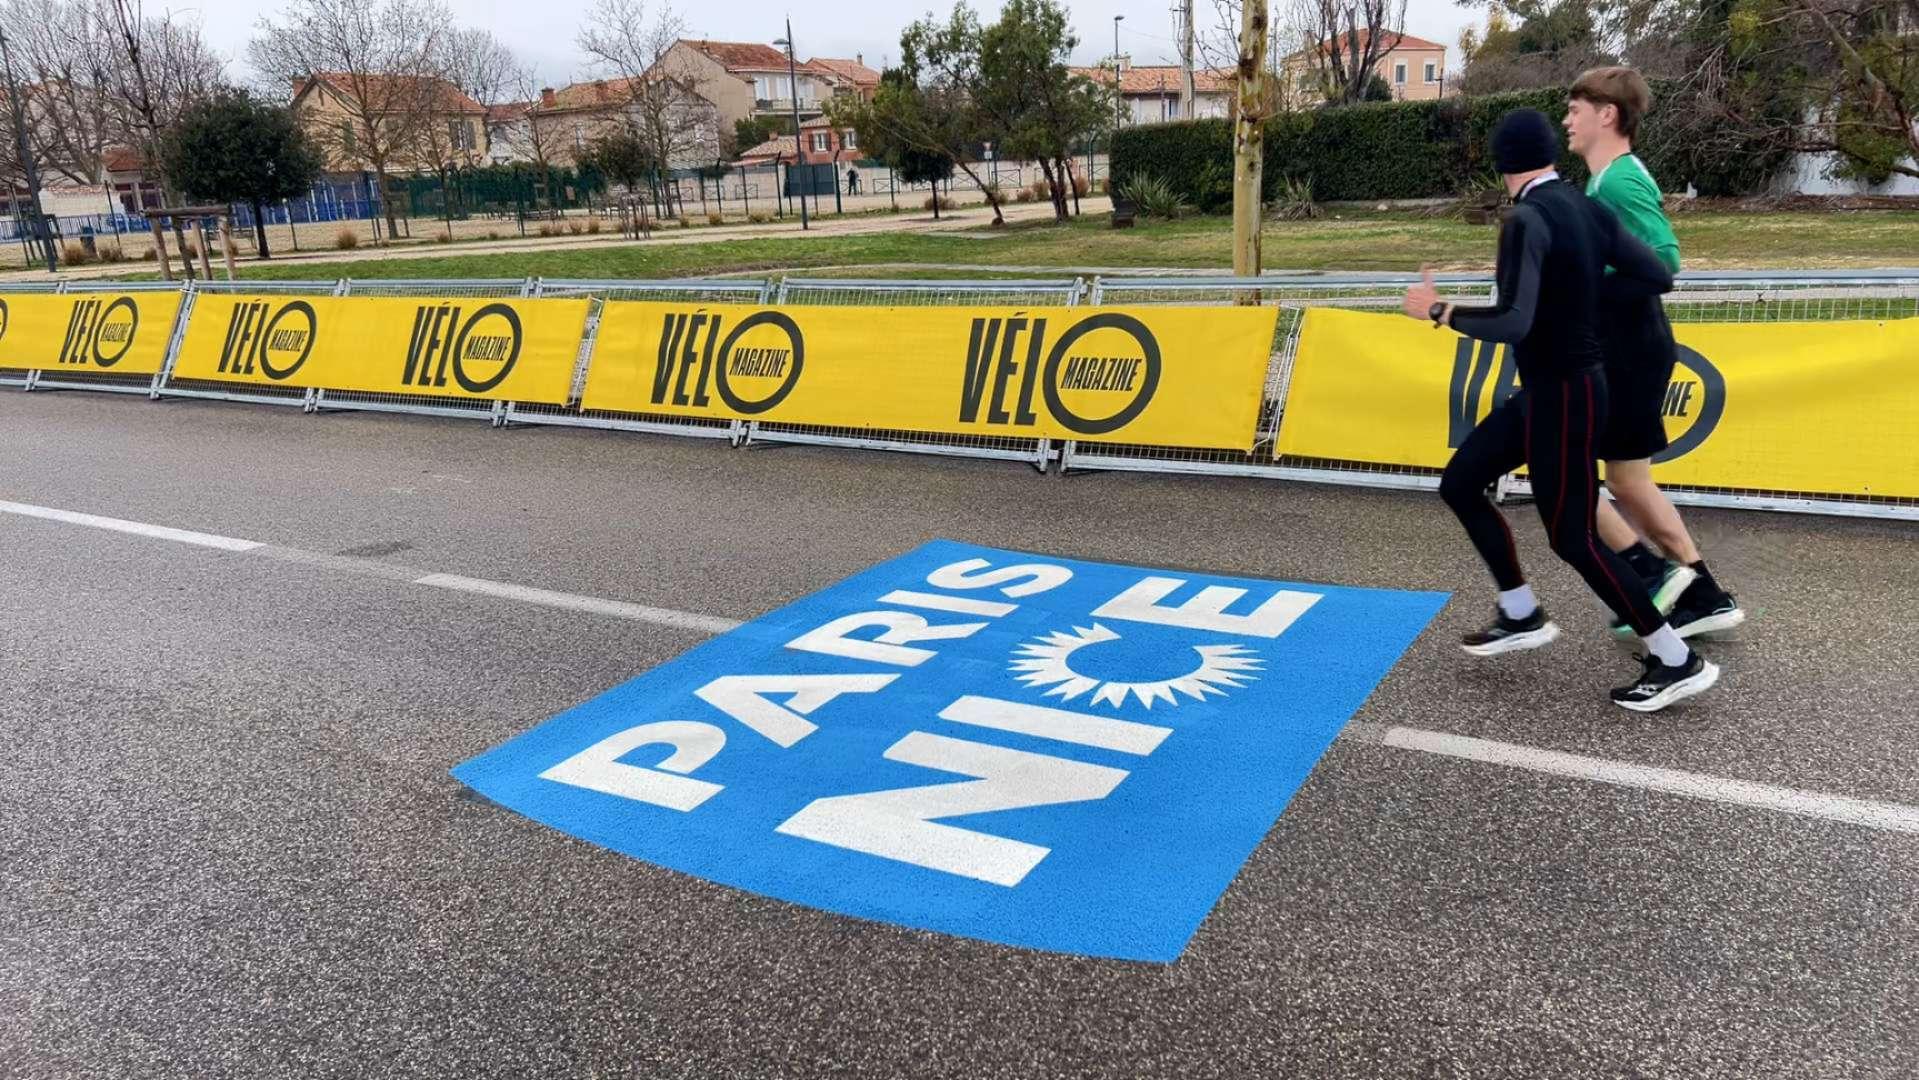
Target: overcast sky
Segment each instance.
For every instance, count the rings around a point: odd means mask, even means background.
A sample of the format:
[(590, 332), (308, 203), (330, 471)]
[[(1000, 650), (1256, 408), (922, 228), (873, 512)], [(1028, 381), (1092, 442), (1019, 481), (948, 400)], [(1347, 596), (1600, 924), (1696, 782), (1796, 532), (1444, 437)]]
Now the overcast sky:
[[(863, 54), (870, 68), (897, 56), (900, 29), (929, 8), (944, 16), (953, 0), (855, 0), (851, 3), (794, 5), (786, 0), (675, 0), (675, 7), (687, 21), (693, 36), (721, 40), (770, 42), (784, 34), (783, 19), (791, 12), (801, 60), (817, 56), (848, 57)], [(592, 0), (446, 0), (457, 14), (472, 24), (486, 27), (519, 54), (537, 65), (541, 73), (556, 86), (587, 74), (574, 42), (581, 19)], [(1076, 58), (1089, 64), (1113, 52), (1113, 15), (1121, 15), (1119, 46), (1139, 64), (1178, 62), (1170, 0), (1077, 0), (1068, 4), (1081, 40)], [(247, 82), (254, 76), (245, 61), (245, 47), (260, 18), (284, 6), (271, 0), (146, 0), (146, 10), (198, 18), (205, 38), (231, 61), (229, 75)], [(1407, 32), (1455, 48), (1458, 30), (1476, 17), (1450, 0), (1410, 0)], [(1219, 21), (1213, 0), (1195, 0), (1195, 22), (1202, 35)], [(998, 11), (997, 0), (974, 0), (982, 14)]]

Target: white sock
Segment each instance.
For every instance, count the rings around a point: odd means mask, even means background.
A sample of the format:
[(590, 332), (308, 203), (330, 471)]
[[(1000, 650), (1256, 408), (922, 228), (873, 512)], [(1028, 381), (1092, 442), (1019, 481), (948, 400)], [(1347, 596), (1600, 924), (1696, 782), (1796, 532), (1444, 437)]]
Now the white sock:
[(1674, 667), (1681, 666), (1689, 660), (1690, 649), (1686, 642), (1678, 636), (1669, 624), (1663, 624), (1655, 632), (1642, 638), (1650, 652), (1654, 655), (1665, 665)]
[(1533, 615), (1538, 610), (1538, 604), (1529, 583), (1516, 588), (1499, 592), (1498, 605), (1502, 613), (1508, 618), (1514, 620), (1523, 620)]

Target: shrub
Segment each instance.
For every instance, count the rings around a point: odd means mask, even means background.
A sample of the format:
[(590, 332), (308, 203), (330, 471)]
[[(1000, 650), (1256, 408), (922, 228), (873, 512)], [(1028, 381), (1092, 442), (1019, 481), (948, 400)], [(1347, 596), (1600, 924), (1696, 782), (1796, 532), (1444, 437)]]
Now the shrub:
[(982, 194), (991, 201), (1003, 202), (1008, 201), (1008, 196), (1004, 185), (997, 181), (991, 181), (981, 186)]
[(927, 197), (922, 203), (922, 208), (930, 211), (935, 209), (936, 201), (939, 210), (948, 210), (954, 207), (954, 200), (944, 195), (933, 194)]
[(1175, 219), (1187, 211), (1189, 207), (1182, 195), (1174, 186), (1163, 179), (1151, 174), (1139, 174), (1126, 181), (1120, 189), (1123, 198), (1134, 203), (1139, 213), (1170, 220)]
[(565, 225), (567, 234), (578, 235), (584, 234), (585, 226), (583, 222), (578, 220), (568, 220)]
[(1314, 200), (1311, 180), (1284, 178), (1280, 183), (1272, 210), (1275, 219), (1291, 221), (1316, 219), (1322, 216), (1321, 209)]
[(756, 210), (748, 213), (748, 221), (754, 224), (765, 224), (770, 223), (773, 219), (772, 213), (766, 211)]
[(488, 230), (485, 236), (488, 241), (496, 241), (502, 239), (501, 233), (497, 230)]
[(693, 227), (693, 219), (682, 213), (679, 218), (679, 224), (681, 229), (689, 229)]
[(101, 245), (98, 249), (97, 259), (103, 263), (121, 263), (129, 260), (123, 245), (117, 242), (112, 246)]
[(157, 250), (152, 247), (148, 247), (142, 253), (140, 257), (142, 261), (157, 261)]
[(344, 226), (337, 233), (333, 245), (339, 250), (352, 250), (357, 249), (360, 243), (360, 239), (356, 231), (351, 226)]
[(1087, 179), (1083, 176), (1075, 175), (1072, 179), (1073, 192), (1076, 197), (1083, 198), (1090, 192), (1090, 185)]
[(454, 238), (450, 232), (442, 232), (434, 235), (432, 239), (434, 243), (443, 244), (451, 244)]
[(193, 238), (189, 236), (184, 241), (182, 245), (182, 252), (188, 259), (198, 259), (200, 251), (197, 241)]
[[(1514, 108), (1532, 107), (1557, 120), (1566, 107), (1564, 89), (1548, 88), (1437, 101), (1364, 103), (1282, 115), (1268, 122), (1264, 135), (1264, 200), (1278, 200), (1282, 182), (1308, 182), (1317, 199), (1336, 201), (1454, 197), (1492, 167), (1488, 139), (1499, 119)], [(1764, 189), (1782, 159), (1768, 146), (1710, 146), (1697, 135), (1705, 121), (1695, 92), (1668, 82), (1654, 86), (1657, 102), (1635, 144), (1640, 156), (1668, 190), (1682, 190), (1690, 180), (1704, 193), (1748, 193)], [(1163, 178), (1201, 211), (1218, 212), (1231, 207), (1233, 122), (1216, 118), (1127, 128), (1115, 134), (1112, 152), (1112, 179), (1121, 191), (1132, 176), (1147, 174)], [(1566, 150), (1557, 164), (1563, 176), (1576, 185), (1585, 181), (1585, 164)]]
[(1031, 198), (1027, 201), (1039, 202), (1044, 201), (1050, 201), (1052, 197), (1052, 187), (1049, 181), (1042, 178), (1032, 182), (1026, 189)]
[(562, 227), (556, 222), (552, 221), (542, 221), (537, 229), (538, 235), (542, 237), (551, 237), (562, 235), (563, 231)]
[(596, 215), (588, 219), (586, 226), (586, 233), (596, 235), (602, 232), (604, 227), (602, 221), (599, 216)]
[(62, 264), (73, 266), (84, 265), (94, 260), (82, 244), (76, 241), (66, 241), (62, 245), (59, 257)]
[(706, 216), (708, 225), (713, 226), (719, 226), (723, 224), (724, 220), (723, 215), (717, 211), (709, 211)]

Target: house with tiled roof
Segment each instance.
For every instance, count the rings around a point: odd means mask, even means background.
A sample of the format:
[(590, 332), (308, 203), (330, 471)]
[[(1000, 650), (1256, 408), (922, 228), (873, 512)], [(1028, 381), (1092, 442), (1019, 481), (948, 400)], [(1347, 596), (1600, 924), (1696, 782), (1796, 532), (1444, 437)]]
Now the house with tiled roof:
[(856, 131), (849, 128), (836, 128), (824, 115), (802, 122), (797, 154), (795, 137), (790, 134), (776, 136), (756, 146), (745, 149), (737, 157), (736, 164), (743, 166), (756, 166), (776, 163), (787, 164), (801, 163), (815, 165), (847, 165), (861, 158)]
[(684, 168), (711, 165), (722, 156), (720, 133), (724, 130), (718, 105), (697, 88), (704, 72), (683, 58), (676, 61), (670, 55), (644, 77), (591, 80), (556, 89), (544, 87), (538, 100), (529, 104), (527, 140), (552, 164), (576, 164), (598, 138), (626, 131), (645, 130), (651, 113), (640, 104), (654, 91), (665, 94), (663, 118), (673, 144), (671, 167)]
[(855, 95), (870, 99), (879, 84), (879, 73), (865, 66), (861, 56), (853, 59), (815, 58), (790, 66), (786, 53), (768, 44), (681, 38), (662, 57), (653, 70), (671, 73), (677, 78), (686, 80), (719, 111), (721, 130), (730, 130), (736, 121), (757, 116), (791, 117), (796, 108), (802, 120), (821, 116), (826, 102), (837, 96)]
[[(1395, 100), (1433, 100), (1446, 95), (1446, 46), (1405, 33), (1382, 34), (1382, 48), (1373, 71), (1387, 83)], [(1326, 100), (1321, 80), (1334, 46), (1331, 38), (1287, 56), (1281, 63), (1285, 89), (1293, 107), (1311, 107)], [(1363, 55), (1371, 41), (1369, 30), (1339, 37), (1339, 48), (1350, 65), (1356, 50)]]
[(389, 133), (396, 149), (387, 166), (398, 171), (431, 171), (448, 160), (463, 164), (479, 164), (487, 159), (488, 109), (444, 79), (423, 76), (324, 72), (293, 80), (290, 109), (324, 151), (328, 173), (353, 173), (373, 167), (357, 143), (368, 122)]
[[(1122, 55), (1097, 67), (1081, 67), (1070, 69), (1075, 73), (1108, 88), (1114, 87), (1117, 72), (1118, 87), (1123, 104), (1119, 114), (1125, 124), (1155, 123), (1183, 119), (1181, 108), (1182, 68), (1170, 65), (1133, 65), (1130, 56)], [(1194, 74), (1194, 118), (1228, 117), (1235, 88), (1232, 71), (1196, 70)]]

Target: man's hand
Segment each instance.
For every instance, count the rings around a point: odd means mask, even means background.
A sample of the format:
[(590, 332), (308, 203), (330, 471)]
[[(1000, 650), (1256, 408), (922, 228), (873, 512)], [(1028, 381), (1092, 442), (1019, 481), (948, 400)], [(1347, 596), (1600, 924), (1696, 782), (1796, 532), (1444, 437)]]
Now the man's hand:
[(1431, 317), (1430, 312), (1431, 308), (1439, 299), (1432, 269), (1429, 264), (1421, 268), (1421, 281), (1408, 289), (1402, 303), (1402, 309), (1407, 316), (1422, 321), (1430, 321)]

